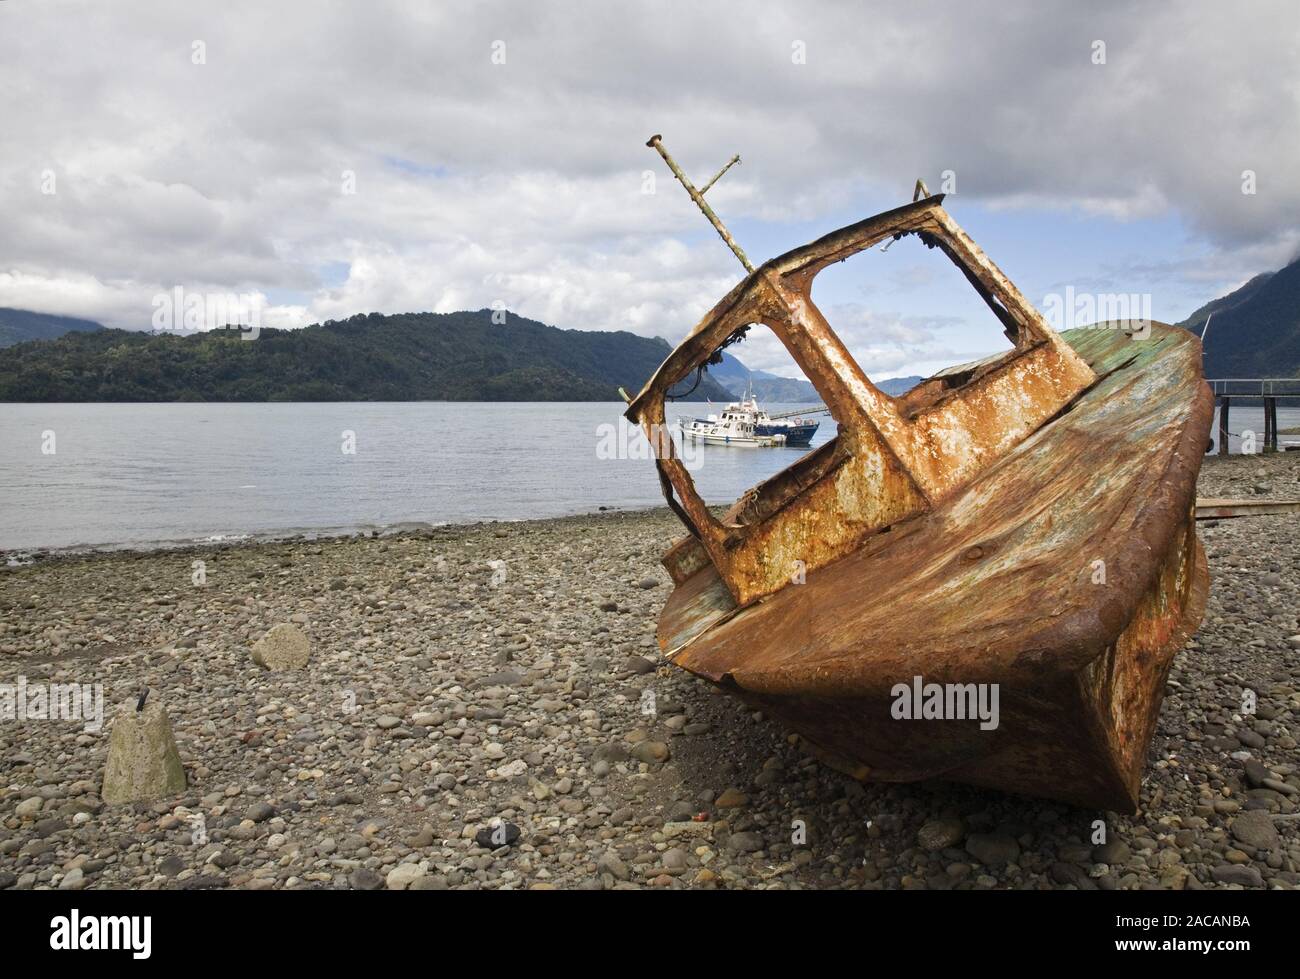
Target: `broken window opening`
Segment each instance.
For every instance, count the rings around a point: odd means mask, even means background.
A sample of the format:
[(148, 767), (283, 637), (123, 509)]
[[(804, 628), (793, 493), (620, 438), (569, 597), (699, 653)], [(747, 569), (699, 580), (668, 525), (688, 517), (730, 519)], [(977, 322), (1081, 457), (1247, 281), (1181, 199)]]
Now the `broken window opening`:
[[(883, 247), (866, 249), (821, 269), (813, 279), (809, 296), (866, 375), (885, 395), (902, 400), (905, 415), (918, 411), (971, 382), (1021, 347), (1022, 331), (1009, 310), (974, 273), (959, 261), (950, 243), (929, 231), (913, 230), (892, 235)], [(999, 331), (986, 330), (990, 311)], [(908, 307), (906, 316), (889, 311)], [(892, 373), (903, 377), (878, 379)]]

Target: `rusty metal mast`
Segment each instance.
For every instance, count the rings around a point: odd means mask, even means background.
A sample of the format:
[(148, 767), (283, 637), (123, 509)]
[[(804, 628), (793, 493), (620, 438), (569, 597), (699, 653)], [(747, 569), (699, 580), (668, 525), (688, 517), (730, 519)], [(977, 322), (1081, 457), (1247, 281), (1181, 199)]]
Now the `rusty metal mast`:
[(700, 190), (696, 188), (667, 151), (662, 143), (661, 135), (657, 134), (649, 138), (646, 145), (657, 150), (671, 171), (740, 262), (747, 272), (753, 273), (754, 267), (740, 246), (706, 201), (703, 196), (734, 164), (741, 162), (738, 154), (734, 155), (708, 183)]

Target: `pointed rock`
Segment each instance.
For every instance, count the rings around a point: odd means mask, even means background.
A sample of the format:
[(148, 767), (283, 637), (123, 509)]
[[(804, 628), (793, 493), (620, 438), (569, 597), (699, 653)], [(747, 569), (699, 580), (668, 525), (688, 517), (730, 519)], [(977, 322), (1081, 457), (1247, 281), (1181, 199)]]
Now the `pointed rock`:
[(101, 796), (105, 803), (112, 804), (152, 800), (178, 794), (186, 788), (186, 778), (173, 736), (169, 717), (160, 703), (147, 703), (142, 710), (137, 710), (135, 700), (123, 705), (116, 718), (111, 732)]

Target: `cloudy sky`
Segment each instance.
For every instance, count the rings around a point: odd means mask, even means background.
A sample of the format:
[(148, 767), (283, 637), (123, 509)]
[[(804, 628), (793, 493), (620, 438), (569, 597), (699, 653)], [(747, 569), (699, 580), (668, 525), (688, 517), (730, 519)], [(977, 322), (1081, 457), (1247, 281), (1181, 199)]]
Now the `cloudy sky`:
[[(676, 342), (740, 277), (740, 268), (644, 141), (655, 132), (700, 184), (735, 152), (743, 159), (708, 196), (756, 264), (839, 226), (907, 201), (918, 175), (936, 192), (949, 177), (948, 210), (1036, 304), (1063, 292), (1149, 294), (1155, 318), (1173, 321), (1260, 271), (1281, 267), (1300, 249), (1300, 9), (1292, 0), (1251, 3), (988, 3), (591, 3), (241, 2), (0, 0), (0, 305), (88, 317), (128, 329), (148, 329), (160, 291), (257, 294), (264, 326), (298, 326), (360, 312), (476, 309), (496, 305), (567, 329), (631, 331)], [(910, 239), (823, 272), (813, 294), (871, 376), (931, 372), (1001, 347), (1000, 333), (954, 268)], [(737, 352), (752, 366), (781, 370), (786, 362), (771, 337), (757, 336)]]

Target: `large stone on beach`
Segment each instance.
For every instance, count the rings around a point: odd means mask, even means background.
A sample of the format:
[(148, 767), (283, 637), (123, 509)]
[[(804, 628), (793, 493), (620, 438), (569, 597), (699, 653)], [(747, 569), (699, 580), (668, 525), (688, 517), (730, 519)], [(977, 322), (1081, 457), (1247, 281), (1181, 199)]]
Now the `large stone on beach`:
[(651, 764), (664, 763), (670, 755), (670, 749), (666, 743), (655, 741), (646, 740), (638, 743), (631, 749), (631, 756), (638, 761)]
[(733, 787), (729, 787), (720, 794), (716, 799), (714, 803), (715, 807), (720, 808), (735, 808), (742, 807), (748, 804), (749, 800), (748, 795)]
[(1251, 810), (1236, 817), (1231, 826), (1232, 836), (1241, 843), (1260, 850), (1272, 850), (1281, 847), (1281, 839), (1269, 813), (1261, 810)]
[(259, 665), (272, 671), (301, 669), (306, 666), (309, 659), (309, 640), (296, 626), (284, 623), (275, 626), (253, 646), (251, 651), (253, 660)]
[(148, 703), (138, 712), (133, 701), (124, 705), (115, 719), (111, 733), (101, 795), (105, 803), (114, 804), (152, 800), (178, 794), (186, 788), (186, 778), (172, 733), (169, 717), (160, 703)]
[(992, 833), (990, 834), (973, 834), (966, 840), (966, 850), (986, 866), (997, 867), (1017, 860), (1020, 855), (1020, 848), (1017, 840), (1007, 834)]
[(400, 864), (389, 872), (386, 878), (387, 889), (394, 890), (407, 890), (418, 880), (426, 875), (424, 871), (418, 864), (407, 863)]
[(917, 834), (917, 844), (929, 851), (937, 851), (956, 846), (961, 842), (965, 835), (965, 828), (960, 819), (937, 819), (926, 822), (919, 830)]
[(1223, 865), (1213, 869), (1211, 873), (1214, 880), (1220, 883), (1229, 884), (1237, 884), (1244, 887), (1263, 887), (1263, 880), (1260, 871), (1254, 867), (1238, 865)]

